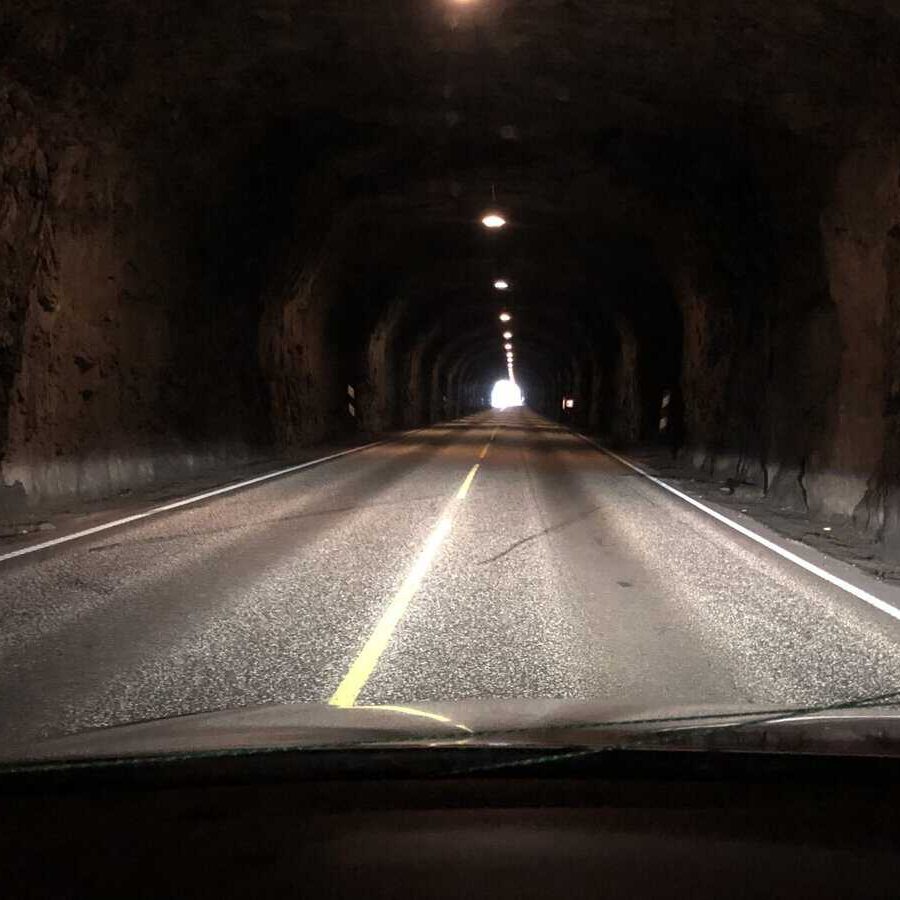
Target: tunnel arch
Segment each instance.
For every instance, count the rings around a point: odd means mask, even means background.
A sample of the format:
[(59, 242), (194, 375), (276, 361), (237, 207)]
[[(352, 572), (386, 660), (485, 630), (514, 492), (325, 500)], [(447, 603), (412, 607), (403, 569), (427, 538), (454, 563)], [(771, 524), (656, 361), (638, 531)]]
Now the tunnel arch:
[[(249, 459), (322, 441), (413, 426), (449, 415), (502, 360), (488, 308), (497, 309), (492, 279), (508, 277), (522, 371), (536, 386), (531, 395), (548, 413), (562, 390), (578, 393), (577, 423), (623, 444), (657, 439), (661, 393), (677, 398), (680, 435), (667, 437), (680, 458), (718, 477), (751, 484), (773, 504), (859, 521), (886, 543), (896, 544), (896, 282), (898, 20), (885, 9), (838, 3), (693, 4), (647, 17), (647, 4), (584, 5), (567, 17), (525, 0), (482, 3), (450, 22), (447, 7), (402, 0), (387, 12), (374, 5), (219, 4), (216, 10), (175, 4), (25, 2), (4, 18), (0, 219), (6, 255), (0, 266), (0, 467), (5, 494), (27, 505), (55, 495), (107, 494), (199, 459)], [(488, 235), (477, 221), (493, 205), (508, 215), (508, 228)]]

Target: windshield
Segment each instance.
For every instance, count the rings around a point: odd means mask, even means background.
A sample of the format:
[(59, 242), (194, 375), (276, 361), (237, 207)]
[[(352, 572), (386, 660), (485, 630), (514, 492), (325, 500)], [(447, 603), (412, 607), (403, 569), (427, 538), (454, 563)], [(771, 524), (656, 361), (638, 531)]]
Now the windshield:
[[(169, 723), (156, 749), (193, 747), (186, 715), (216, 713), (205, 747), (237, 728), (260, 744), (364, 732), (466, 738), (582, 722), (770, 721), (786, 714), (852, 708), (844, 731), (895, 707), (900, 677), (900, 22), (885, 6), (840, 2), (600, 3), (521, 0), (400, 0), (396, 2), (24, 2), (0, 13), (0, 755), (27, 759), (49, 740), (90, 733), (114, 743), (116, 725)], [(260, 718), (220, 717), (264, 705)]]

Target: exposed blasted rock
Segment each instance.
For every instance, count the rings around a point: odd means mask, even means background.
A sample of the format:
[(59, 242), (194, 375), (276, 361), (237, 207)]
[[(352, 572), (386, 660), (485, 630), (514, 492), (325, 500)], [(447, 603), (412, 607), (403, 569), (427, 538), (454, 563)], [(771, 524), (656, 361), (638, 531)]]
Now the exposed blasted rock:
[[(271, 0), (194, 5), (23, 0), (0, 17), (0, 506), (39, 505), (53, 498), (103, 495), (225, 459), (238, 460), (332, 438), (418, 425), (475, 409), (503, 370), (497, 313), (512, 310), (517, 374), (532, 405), (558, 416), (562, 395), (576, 397), (570, 421), (618, 442), (660, 440), (734, 489), (763, 495), (774, 505), (826, 518), (853, 518), (900, 554), (900, 224), (897, 133), (900, 19), (886, 7), (847, 2), (570, 4), (559, 0), (502, 0), (449, 8), (438, 4), (300, 4)], [(494, 204), (509, 217), (509, 228), (487, 235), (477, 221)], [(512, 285), (504, 296), (491, 287), (499, 276)]]

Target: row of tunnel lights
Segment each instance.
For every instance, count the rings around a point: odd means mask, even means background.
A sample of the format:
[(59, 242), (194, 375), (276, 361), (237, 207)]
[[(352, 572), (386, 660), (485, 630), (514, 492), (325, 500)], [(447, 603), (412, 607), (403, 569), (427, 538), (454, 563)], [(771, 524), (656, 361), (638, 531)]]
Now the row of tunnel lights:
[[(512, 340), (514, 334), (509, 330), (505, 330), (502, 335), (504, 343), (509, 381), (515, 386), (514, 367), (514, 356)], [(487, 213), (482, 217), (481, 222), (484, 227), (492, 230), (501, 228), (506, 225), (506, 220), (497, 213)], [(507, 280), (501, 278), (494, 281), (494, 288), (501, 291), (508, 290), (510, 285)], [(499, 313), (499, 320), (506, 325), (512, 318), (511, 314), (504, 309)]]
[[(513, 352), (513, 346), (511, 342), (513, 335), (510, 330), (504, 330), (503, 336), (507, 362), (507, 368), (509, 375), (510, 391), (500, 391), (509, 398), (514, 394), (518, 396), (518, 399), (509, 399), (508, 405), (516, 405), (521, 402), (521, 395), (515, 383), (513, 364), (514, 357)], [(503, 228), (507, 221), (500, 215), (496, 213), (488, 213), (480, 220), (486, 228), (493, 229)], [(493, 287), (498, 290), (505, 290), (509, 289), (509, 283), (504, 279), (496, 279)], [(564, 397), (562, 401), (562, 409), (571, 410), (574, 406), (574, 399), (570, 397)], [(499, 315), (500, 322), (508, 323), (513, 317), (504, 309)], [(499, 404), (495, 402), (495, 405), (507, 405), (506, 400), (501, 400)]]

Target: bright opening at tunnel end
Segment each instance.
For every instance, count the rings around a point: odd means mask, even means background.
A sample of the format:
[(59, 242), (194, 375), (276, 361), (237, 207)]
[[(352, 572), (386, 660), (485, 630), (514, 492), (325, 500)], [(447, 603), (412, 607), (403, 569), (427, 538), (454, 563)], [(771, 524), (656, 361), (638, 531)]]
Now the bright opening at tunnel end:
[(496, 382), (492, 390), (491, 397), (491, 406), (496, 409), (504, 409), (510, 407), (521, 406), (523, 403), (523, 398), (521, 390), (515, 382), (507, 379), (501, 379)]

